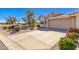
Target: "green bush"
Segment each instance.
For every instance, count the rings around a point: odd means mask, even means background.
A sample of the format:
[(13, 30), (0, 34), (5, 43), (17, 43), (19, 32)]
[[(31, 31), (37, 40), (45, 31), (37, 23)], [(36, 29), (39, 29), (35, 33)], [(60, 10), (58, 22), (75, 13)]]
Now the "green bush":
[(14, 29), (14, 26), (8, 26), (8, 29)]
[(59, 48), (62, 50), (74, 50), (77, 46), (78, 45), (74, 42), (75, 41), (71, 39), (66, 37), (62, 37), (64, 38), (61, 38), (58, 44), (59, 44)]

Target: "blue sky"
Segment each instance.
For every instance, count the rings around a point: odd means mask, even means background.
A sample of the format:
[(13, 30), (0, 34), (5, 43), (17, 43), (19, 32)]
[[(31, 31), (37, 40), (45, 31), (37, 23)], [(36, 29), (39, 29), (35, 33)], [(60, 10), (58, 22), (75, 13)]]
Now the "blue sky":
[[(25, 14), (26, 11), (31, 9), (29, 8), (0, 8), (0, 20), (1, 22), (5, 20), (5, 17), (10, 16), (14, 16), (18, 19), (22, 18)], [(61, 12), (65, 13), (69, 12), (73, 12), (77, 10), (77, 8), (31, 8), (34, 12), (36, 17), (39, 17), (41, 15), (46, 15), (50, 12)]]

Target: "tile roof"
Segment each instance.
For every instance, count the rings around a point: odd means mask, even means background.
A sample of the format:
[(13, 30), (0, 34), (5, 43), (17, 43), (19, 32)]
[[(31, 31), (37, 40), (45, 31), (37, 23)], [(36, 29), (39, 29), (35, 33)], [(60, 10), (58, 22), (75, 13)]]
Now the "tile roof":
[(78, 13), (79, 13), (79, 9), (78, 11), (68, 13), (64, 14), (54, 17), (47, 18), (48, 20), (53, 19), (65, 18), (68, 18), (74, 16)]

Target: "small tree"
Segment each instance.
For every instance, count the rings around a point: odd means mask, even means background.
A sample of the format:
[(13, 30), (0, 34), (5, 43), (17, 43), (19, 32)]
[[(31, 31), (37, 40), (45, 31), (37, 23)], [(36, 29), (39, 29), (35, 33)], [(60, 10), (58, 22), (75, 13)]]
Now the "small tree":
[(6, 18), (6, 23), (9, 24), (8, 29), (14, 29), (14, 25), (16, 25), (16, 21), (17, 21), (16, 17), (10, 16)]
[(10, 16), (6, 18), (6, 23), (11, 24), (11, 25), (15, 23), (16, 23), (17, 20), (16, 17)]
[(35, 27), (37, 23), (35, 19), (33, 19), (32, 22), (33, 29)]

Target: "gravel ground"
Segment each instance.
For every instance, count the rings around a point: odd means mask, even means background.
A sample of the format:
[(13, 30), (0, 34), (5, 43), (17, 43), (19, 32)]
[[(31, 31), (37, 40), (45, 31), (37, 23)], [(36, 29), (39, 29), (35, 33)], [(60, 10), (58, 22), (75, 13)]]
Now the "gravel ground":
[(28, 31), (30, 30), (19, 30), (21, 31), (11, 34), (8, 32), (4, 31), (0, 31), (0, 33), (6, 36), (11, 36), (24, 33), (27, 32), (29, 32), (33, 30)]

